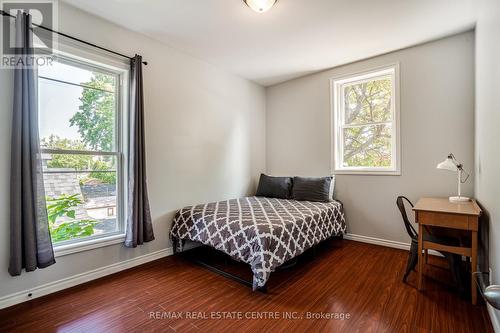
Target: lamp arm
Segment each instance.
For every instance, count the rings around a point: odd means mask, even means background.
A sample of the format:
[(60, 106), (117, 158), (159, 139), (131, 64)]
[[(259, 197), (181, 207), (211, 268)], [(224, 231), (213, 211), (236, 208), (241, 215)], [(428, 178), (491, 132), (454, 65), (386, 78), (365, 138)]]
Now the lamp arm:
[(453, 153), (451, 153), (448, 155), (448, 159), (451, 159), (454, 164), (455, 164), (458, 169), (459, 167), (459, 169), (463, 167), (461, 163), (459, 163), (457, 159), (455, 157)]
[(460, 180), (462, 184), (463, 183), (464, 183), (469, 179), (470, 175), (469, 173), (462, 169), (461, 169), (463, 174), (464, 172), (466, 175), (465, 179), (462, 179), (462, 176)]
[[(448, 156), (449, 160), (450, 158), (456, 166), (459, 171), (459, 183), (464, 183), (469, 179), (470, 175), (470, 174), (463, 169), (463, 164), (459, 163), (453, 153), (450, 153)], [(462, 173), (465, 173), (466, 175), (465, 179), (462, 179)]]

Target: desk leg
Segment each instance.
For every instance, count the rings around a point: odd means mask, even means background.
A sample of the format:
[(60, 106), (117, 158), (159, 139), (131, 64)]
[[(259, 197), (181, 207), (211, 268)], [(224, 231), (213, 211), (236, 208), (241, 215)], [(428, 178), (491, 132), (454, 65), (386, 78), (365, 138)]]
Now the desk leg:
[(419, 223), (418, 240), (418, 290), (422, 290), (423, 271), (424, 267), (422, 255), (423, 245), (423, 227), (421, 223)]
[(476, 306), (477, 300), (477, 286), (475, 282), (474, 275), (474, 273), (477, 269), (477, 245), (478, 239), (477, 241), (478, 234), (477, 236), (477, 231), (472, 231), (472, 235), (471, 258), (471, 274), (472, 272), (471, 281), (471, 290), (472, 304)]

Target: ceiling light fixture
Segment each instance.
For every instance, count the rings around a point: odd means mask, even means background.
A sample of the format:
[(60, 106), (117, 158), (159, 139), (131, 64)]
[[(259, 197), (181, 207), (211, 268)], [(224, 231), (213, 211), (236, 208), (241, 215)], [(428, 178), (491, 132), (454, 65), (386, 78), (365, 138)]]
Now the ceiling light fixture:
[(278, 0), (243, 0), (245, 4), (253, 10), (259, 13), (262, 13), (267, 11), (273, 7), (277, 1)]

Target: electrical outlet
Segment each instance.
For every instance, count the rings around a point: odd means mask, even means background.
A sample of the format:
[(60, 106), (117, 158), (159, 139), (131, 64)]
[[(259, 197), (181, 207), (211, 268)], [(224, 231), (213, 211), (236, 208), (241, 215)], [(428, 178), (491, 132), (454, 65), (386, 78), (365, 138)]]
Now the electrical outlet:
[(493, 268), (489, 267), (489, 277), (488, 275), (489, 279), (489, 285), (492, 285), (492, 269)]

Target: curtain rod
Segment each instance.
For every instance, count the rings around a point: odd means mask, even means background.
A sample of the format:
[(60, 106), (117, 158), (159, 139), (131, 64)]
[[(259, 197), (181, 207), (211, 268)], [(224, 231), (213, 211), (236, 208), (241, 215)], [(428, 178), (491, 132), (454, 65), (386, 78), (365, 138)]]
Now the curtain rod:
[[(32, 23), (33, 25), (50, 32), (55, 33), (59, 35), (79, 42), (90, 46), (110, 53), (132, 60), (134, 58), (118, 52), (105, 48), (100, 46), (80, 39), (61, 32), (56, 31), (38, 24)], [(0, 10), (0, 12), (2, 16), (6, 16), (12, 18), (16, 18), (15, 16), (8, 13), (3, 10)], [(145, 65), (149, 63), (146, 61), (141, 62)]]

